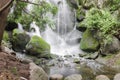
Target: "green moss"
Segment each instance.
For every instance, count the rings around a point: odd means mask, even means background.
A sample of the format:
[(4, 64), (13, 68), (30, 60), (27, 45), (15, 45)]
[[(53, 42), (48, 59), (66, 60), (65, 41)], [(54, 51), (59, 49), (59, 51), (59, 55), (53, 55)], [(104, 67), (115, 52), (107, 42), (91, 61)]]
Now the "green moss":
[[(42, 57), (47, 56), (45, 57), (49, 56), (50, 50), (50, 45), (41, 38), (37, 36), (33, 36), (29, 42), (26, 46), (26, 50), (30, 52), (28, 53), (35, 55), (36, 54), (41, 56)], [(46, 54), (47, 54), (47, 55), (46, 56)]]
[(4, 31), (3, 38), (3, 40), (7, 42), (8, 40), (9, 42), (9, 36), (8, 32)]
[(89, 52), (98, 50), (99, 46), (99, 44), (98, 40), (94, 38), (90, 30), (88, 28), (83, 34), (83, 36), (80, 43), (80, 47), (82, 50), (87, 51)]

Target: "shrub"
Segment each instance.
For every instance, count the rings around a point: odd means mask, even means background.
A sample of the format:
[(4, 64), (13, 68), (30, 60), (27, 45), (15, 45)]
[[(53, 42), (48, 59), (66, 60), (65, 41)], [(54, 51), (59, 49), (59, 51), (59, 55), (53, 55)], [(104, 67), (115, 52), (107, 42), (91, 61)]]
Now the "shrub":
[(98, 34), (98, 36), (99, 36), (101, 41), (105, 44), (109, 43), (109, 41), (110, 43), (112, 39), (112, 35), (116, 33), (117, 33), (117, 29), (120, 28), (119, 24), (116, 17), (111, 14), (110, 11), (101, 9), (99, 9), (93, 8), (89, 10), (86, 14), (84, 21), (81, 23), (83, 24), (88, 28), (90, 29), (97, 30)]

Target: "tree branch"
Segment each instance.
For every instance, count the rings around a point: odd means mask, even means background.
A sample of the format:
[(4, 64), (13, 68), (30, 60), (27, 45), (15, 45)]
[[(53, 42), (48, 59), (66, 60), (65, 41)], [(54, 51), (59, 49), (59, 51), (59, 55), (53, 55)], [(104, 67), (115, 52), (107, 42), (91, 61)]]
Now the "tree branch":
[(13, 0), (8, 0), (10, 1), (1, 8), (0, 9), (0, 13), (4, 11), (4, 10), (10, 6), (11, 3), (12, 5)]
[(27, 1), (22, 0), (18, 0), (18, 1), (27, 3), (35, 5), (42, 5), (40, 4), (34, 3), (27, 0)]

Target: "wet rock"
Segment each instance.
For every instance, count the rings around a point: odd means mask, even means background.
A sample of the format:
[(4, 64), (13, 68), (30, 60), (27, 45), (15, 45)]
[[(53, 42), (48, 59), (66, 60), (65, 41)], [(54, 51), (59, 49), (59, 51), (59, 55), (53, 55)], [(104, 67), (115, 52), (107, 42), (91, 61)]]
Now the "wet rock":
[(76, 58), (72, 61), (75, 63), (80, 63), (80, 60), (77, 58)]
[(38, 66), (33, 63), (30, 63), (30, 80), (48, 80), (48, 76), (42, 68)]
[(79, 57), (83, 57), (87, 55), (87, 53), (81, 53), (80, 52)]
[(78, 9), (77, 1), (75, 0), (68, 0), (68, 1), (72, 6), (73, 8)]
[(65, 78), (64, 80), (82, 80), (82, 76), (79, 74), (74, 74), (72, 75), (71, 75)]
[(110, 80), (107, 76), (103, 75), (98, 75), (100, 76), (97, 76), (95, 80)]
[(94, 52), (98, 50), (99, 49), (99, 45), (100, 45), (98, 41), (98, 40), (93, 37), (92, 30), (91, 32), (88, 28), (83, 34), (83, 36), (80, 43), (80, 47), (83, 51), (90, 52)]
[(93, 53), (87, 53), (85, 57), (84, 55), (84, 58), (89, 59), (96, 59), (99, 55), (99, 53), (97, 52)]
[(25, 48), (26, 45), (29, 41), (30, 40), (30, 36), (28, 35), (24, 32), (18, 29), (14, 29), (13, 32), (11, 40), (13, 50), (14, 50), (18, 52), (21, 52), (26, 49)]
[(41, 38), (38, 36), (33, 36), (26, 46), (26, 50), (28, 54), (38, 57), (46, 58), (50, 58), (50, 45)]
[(67, 58), (71, 58), (73, 56), (71, 55), (66, 55), (63, 57)]
[(120, 80), (120, 73), (118, 73), (114, 76), (114, 80)]
[(50, 80), (63, 80), (63, 75), (59, 74), (54, 74), (50, 76)]

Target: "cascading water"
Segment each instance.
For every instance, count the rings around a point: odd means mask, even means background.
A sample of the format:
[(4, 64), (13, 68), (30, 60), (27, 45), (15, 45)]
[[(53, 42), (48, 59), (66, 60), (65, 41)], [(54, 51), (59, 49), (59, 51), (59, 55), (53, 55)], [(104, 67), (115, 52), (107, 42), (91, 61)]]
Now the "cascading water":
[(58, 12), (56, 16), (55, 15), (54, 20), (56, 20), (56, 28), (57, 29), (53, 30), (47, 25), (46, 30), (42, 33), (42, 37), (51, 45), (51, 53), (63, 56), (66, 55), (76, 55), (77, 53), (81, 53), (81, 51), (79, 47), (79, 44), (81, 36), (81, 32), (75, 29), (75, 14), (74, 10), (71, 9), (68, 5), (66, 1), (67, 0), (47, 0), (47, 1), (52, 3), (56, 5), (58, 8)]

